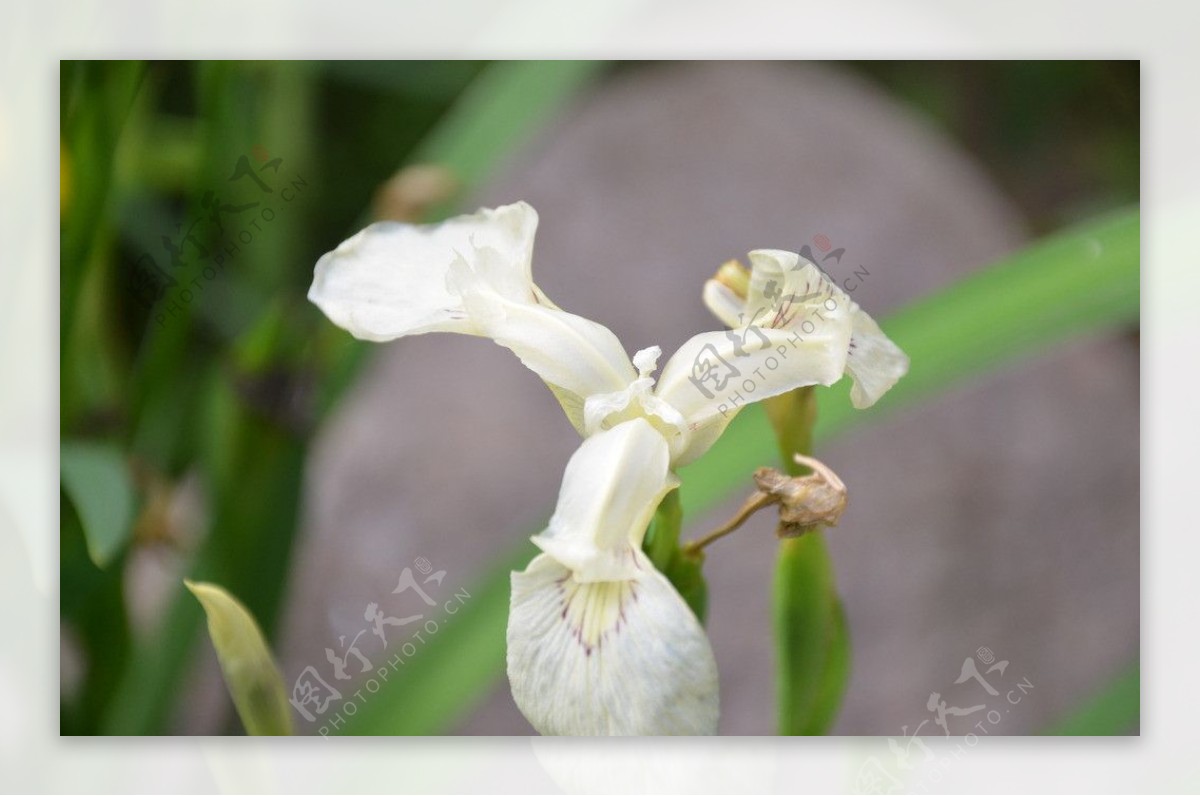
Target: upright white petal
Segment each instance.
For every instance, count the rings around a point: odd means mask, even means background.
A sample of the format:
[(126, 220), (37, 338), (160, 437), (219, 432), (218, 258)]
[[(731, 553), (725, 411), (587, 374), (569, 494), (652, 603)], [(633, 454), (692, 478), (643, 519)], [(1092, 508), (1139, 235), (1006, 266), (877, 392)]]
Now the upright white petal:
[(546, 529), (532, 539), (542, 550), (573, 571), (575, 578), (582, 582), (605, 581), (634, 578), (639, 574), (634, 553), (640, 549), (644, 534), (656, 508), (665, 494), (678, 486), (678, 479), (670, 472), (667, 441), (646, 420), (638, 418), (586, 438), (567, 464), (556, 508)]
[(335, 323), (364, 340), (381, 341), (434, 331), (478, 333), (466, 313), (461, 297), (448, 283), (453, 265), (460, 261), (501, 295), (514, 300), (532, 299), (531, 256), (538, 215), (528, 204), (518, 203), (428, 225), (387, 222), (374, 223), (319, 259), (308, 297)]
[(590, 395), (624, 389), (636, 376), (622, 345), (606, 327), (557, 308), (531, 280), (531, 257), (538, 215), (528, 204), (519, 203), (427, 225), (384, 222), (368, 227), (319, 260), (308, 296), (330, 319), (363, 340), (382, 341), (428, 332), (443, 331), (485, 336), (510, 349), (549, 385), (575, 427), (584, 432), (583, 404)]
[(668, 581), (640, 551), (635, 552), (636, 576), (622, 581), (579, 582), (570, 569), (547, 554), (539, 555), (524, 572), (512, 575), (512, 598), (508, 630), (507, 668), (514, 699), (534, 728), (545, 735), (714, 735), (718, 716), (718, 687), (716, 665), (702, 626)]

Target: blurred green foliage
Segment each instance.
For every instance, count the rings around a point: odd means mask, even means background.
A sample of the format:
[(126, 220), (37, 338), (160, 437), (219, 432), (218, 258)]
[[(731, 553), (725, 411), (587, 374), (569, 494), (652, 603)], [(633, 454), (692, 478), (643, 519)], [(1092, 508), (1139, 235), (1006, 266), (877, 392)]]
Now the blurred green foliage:
[[(370, 219), (370, 198), (403, 163), (438, 163), (454, 180), (458, 191), (426, 208), (427, 218), (446, 213), (605, 66), (593, 63), (376, 62), (308, 63), (63, 62), (61, 73), (62, 138), (60, 423), (63, 447), (60, 542), (62, 623), (82, 663), (82, 676), (63, 690), (62, 734), (169, 732), (176, 723), (189, 670), (201, 653), (202, 611), (180, 584), (163, 604), (133, 613), (128, 599), (129, 563), (141, 551), (157, 551), (189, 578), (214, 583), (237, 595), (269, 641), (274, 639), (291, 566), (307, 450), (315, 430), (353, 378), (366, 349), (320, 316), (304, 299), (316, 259)], [(1042, 230), (1137, 198), (1138, 128), (1119, 114), (1104, 114), (1097, 97), (1137, 112), (1137, 65), (969, 64), (954, 68), (874, 63), (855, 66), (929, 114), (979, 156)], [(528, 544), (479, 582), (450, 630), (426, 646), (348, 731), (444, 733), (502, 676), (508, 572), (529, 557)], [(725, 464), (685, 472), (684, 511), (697, 511), (727, 494), (729, 470), (773, 444), (762, 413), (748, 411), (721, 444)], [(1012, 350), (993, 352), (995, 361), (1065, 333), (1137, 317), (1124, 293), (1033, 340), (1017, 339)], [(918, 361), (937, 350), (940, 332), (926, 327), (928, 306), (898, 316), (889, 329)], [(965, 341), (948, 357), (951, 369), (912, 376), (900, 386), (914, 397), (970, 372), (973, 352)], [(196, 491), (200, 508), (191, 524), (178, 522), (177, 506)], [(850, 420), (833, 407), (821, 417), (820, 435)], [(1069, 290), (1075, 276), (1025, 285), (1025, 289)], [(964, 287), (958, 306), (992, 290)], [(970, 318), (943, 314), (947, 328)], [(990, 318), (1003, 322), (1002, 300)]]
[(61, 481), (64, 492), (68, 495), (78, 514), (91, 560), (97, 567), (104, 568), (127, 544), (133, 531), (134, 509), (134, 489), (132, 477), (124, 462), (122, 450), (114, 445), (103, 445), (88, 443), (63, 443), (61, 450)]
[[(588, 62), (489, 65), (463, 62), (339, 63), (66, 63), (61, 74), (63, 149), (61, 427), (64, 451), (82, 441), (121, 452), (108, 461), (139, 486), (136, 544), (174, 549), (186, 576), (220, 584), (240, 597), (270, 640), (274, 636), (291, 560), (307, 446), (317, 425), (352, 377), (363, 347), (320, 317), (304, 300), (314, 262), (369, 217), (368, 199), (399, 166), (417, 157), (437, 160), (469, 188), (597, 68)], [(197, 641), (201, 612), (180, 586), (158, 613), (157, 626), (136, 638), (130, 633), (124, 556), (102, 571), (86, 554), (97, 542), (87, 503), (64, 479), (62, 538), (62, 622), (78, 642), (87, 674), (75, 692), (63, 694), (62, 733), (157, 733), (168, 729)], [(191, 479), (200, 482), (205, 510), (198, 539), (179, 539), (162, 507)], [(478, 122), (491, 123), (498, 134), (481, 138)]]
[(1136, 60), (1112, 61), (875, 61), (854, 63), (853, 67), (922, 114), (973, 155), (1023, 212), (1034, 234), (1044, 234), (1117, 207), (1140, 201), (1140, 62)]

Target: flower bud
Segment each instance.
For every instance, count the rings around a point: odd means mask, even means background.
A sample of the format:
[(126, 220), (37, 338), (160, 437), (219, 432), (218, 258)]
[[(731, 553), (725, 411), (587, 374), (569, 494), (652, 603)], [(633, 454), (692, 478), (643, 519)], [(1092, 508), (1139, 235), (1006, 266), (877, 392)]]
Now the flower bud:
[(726, 287), (743, 300), (747, 298), (750, 279), (750, 270), (737, 260), (733, 259), (721, 265), (714, 277), (715, 281)]

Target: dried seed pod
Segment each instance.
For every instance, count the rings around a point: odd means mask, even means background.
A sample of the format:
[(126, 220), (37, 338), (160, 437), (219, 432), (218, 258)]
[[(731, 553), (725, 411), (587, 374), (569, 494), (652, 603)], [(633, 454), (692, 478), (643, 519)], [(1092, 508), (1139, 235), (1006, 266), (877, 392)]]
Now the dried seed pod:
[(727, 523), (699, 539), (685, 543), (683, 550), (685, 557), (700, 558), (704, 547), (736, 530), (758, 511), (772, 505), (779, 505), (779, 523), (776, 534), (782, 538), (796, 537), (825, 525), (836, 525), (847, 504), (847, 490), (840, 478), (830, 469), (818, 460), (795, 453), (795, 462), (813, 469), (813, 474), (794, 477), (773, 468), (763, 467), (754, 473), (757, 488)]
[(810, 475), (793, 477), (773, 468), (764, 467), (755, 472), (754, 479), (760, 491), (774, 498), (779, 504), (780, 523), (776, 533), (782, 538), (795, 537), (823, 525), (836, 526), (847, 504), (847, 491), (845, 485), (833, 471), (816, 459), (796, 453), (795, 461), (814, 470)]

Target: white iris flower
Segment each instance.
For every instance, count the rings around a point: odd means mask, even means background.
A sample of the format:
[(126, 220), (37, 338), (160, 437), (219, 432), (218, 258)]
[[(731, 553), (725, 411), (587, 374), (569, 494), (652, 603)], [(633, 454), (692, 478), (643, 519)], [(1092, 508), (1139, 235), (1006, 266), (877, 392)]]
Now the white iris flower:
[(585, 441), (567, 464), (556, 510), (547, 528), (532, 539), (542, 551), (523, 573), (514, 573), (508, 633), (508, 671), (515, 701), (536, 729), (547, 735), (711, 734), (716, 730), (718, 707), (716, 666), (703, 628), (674, 588), (641, 551), (641, 543), (659, 501), (679, 484), (672, 470), (706, 452), (743, 405), (807, 385), (828, 385), (850, 373), (855, 406), (869, 406), (907, 370), (907, 358), (851, 300), (810, 263), (787, 251), (753, 251), (744, 291), (713, 279), (705, 288), (705, 301), (733, 330), (700, 334), (687, 341), (654, 379), (660, 348), (645, 348), (630, 358), (614, 334), (602, 325), (559, 309), (532, 281), (531, 259), (538, 214), (527, 203), (517, 203), (430, 225), (385, 222), (372, 225), (319, 259), (309, 297), (334, 322), (360, 339), (383, 341), (440, 330), (486, 337), (511, 350), (548, 385)]

